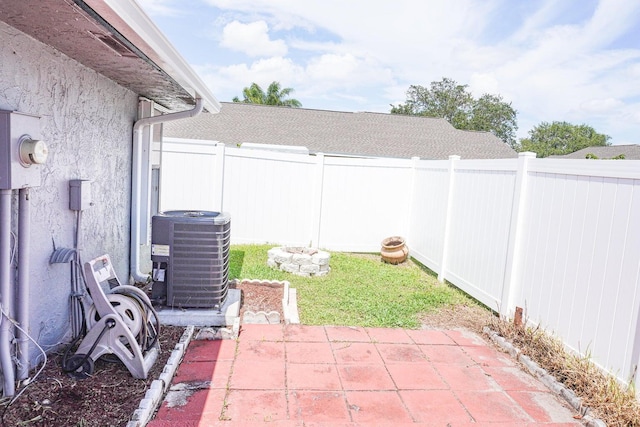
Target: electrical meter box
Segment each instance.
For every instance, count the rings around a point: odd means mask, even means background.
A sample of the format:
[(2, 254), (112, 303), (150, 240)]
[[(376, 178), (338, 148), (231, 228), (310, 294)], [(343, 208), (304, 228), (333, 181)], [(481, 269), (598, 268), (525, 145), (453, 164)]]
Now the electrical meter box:
[(39, 117), (17, 112), (0, 110), (0, 189), (18, 189), (30, 187), (37, 187), (41, 185), (41, 175), (42, 165), (46, 160), (48, 152), (45, 142), (41, 141)]

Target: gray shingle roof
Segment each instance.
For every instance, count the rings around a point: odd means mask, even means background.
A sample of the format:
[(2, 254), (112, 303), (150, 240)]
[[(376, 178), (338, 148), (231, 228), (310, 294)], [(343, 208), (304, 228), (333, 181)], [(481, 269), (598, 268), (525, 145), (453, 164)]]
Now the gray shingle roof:
[(257, 105), (237, 103), (223, 103), (219, 114), (202, 114), (193, 118), (166, 123), (163, 130), (165, 137), (214, 140), (233, 146), (244, 142), (269, 144), (303, 146), (314, 152), (363, 156), (408, 158), (416, 156), (426, 159), (446, 159), (450, 155), (460, 155), (463, 159), (516, 158), (518, 153), (491, 133), (457, 130), (444, 119), (375, 113), (357, 113)]
[(624, 154), (626, 160), (640, 160), (640, 144), (633, 144), (629, 145), (596, 146), (594, 146), (585, 148), (566, 155), (548, 156), (551, 158), (562, 158), (585, 159), (587, 154), (593, 154), (600, 159), (609, 159)]

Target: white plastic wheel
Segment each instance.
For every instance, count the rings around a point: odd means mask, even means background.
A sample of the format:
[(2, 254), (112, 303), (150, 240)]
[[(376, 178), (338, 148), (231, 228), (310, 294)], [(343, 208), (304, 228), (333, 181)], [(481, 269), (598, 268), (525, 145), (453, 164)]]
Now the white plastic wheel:
[[(106, 294), (107, 299), (129, 329), (134, 337), (140, 333), (144, 320), (144, 311), (135, 299), (122, 294)], [(87, 323), (88, 329), (93, 328), (100, 319), (94, 304), (92, 304), (87, 313)]]

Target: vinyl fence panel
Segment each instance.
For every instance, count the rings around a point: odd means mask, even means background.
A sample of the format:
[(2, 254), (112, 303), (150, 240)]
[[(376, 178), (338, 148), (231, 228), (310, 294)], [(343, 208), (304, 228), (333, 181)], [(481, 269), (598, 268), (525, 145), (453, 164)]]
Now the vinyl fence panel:
[(444, 278), (454, 283), (466, 292), (496, 311), (500, 308), (506, 263), (510, 223), (510, 216), (513, 199), (516, 161), (509, 160), (499, 161), (477, 161), (459, 162), (455, 169), (453, 198), (447, 259), (450, 260), (445, 264)]
[(224, 171), (223, 210), (230, 213), (232, 224), (232, 241), (238, 243), (274, 243), (295, 246), (309, 246), (311, 238), (312, 220), (310, 209), (313, 203), (314, 193), (314, 157), (295, 154), (233, 148), (226, 148)]
[(635, 171), (617, 164), (589, 161), (541, 160), (531, 164), (529, 180), (526, 229), (523, 241), (524, 253), (520, 292), (516, 299), (518, 305), (525, 307), (530, 322), (540, 325), (556, 334), (568, 347), (581, 354), (591, 354), (594, 362), (626, 381), (630, 379), (638, 362), (638, 325), (640, 254), (640, 182)]
[(162, 166), (160, 170), (160, 211), (179, 210), (203, 210), (216, 211), (215, 187), (217, 166), (215, 141), (171, 140), (164, 140), (162, 146)]
[(448, 161), (437, 161), (421, 160), (415, 165), (410, 217), (410, 229), (408, 242), (411, 255), (435, 272), (440, 271), (442, 260), (445, 227), (447, 216), (446, 206), (448, 193)]
[(386, 237), (398, 235), (406, 237), (408, 216), (406, 208), (410, 200), (411, 178), (411, 161), (404, 159), (373, 159), (331, 158), (325, 158), (322, 188), (321, 209), (320, 246), (327, 249), (358, 252), (380, 252), (380, 242)]

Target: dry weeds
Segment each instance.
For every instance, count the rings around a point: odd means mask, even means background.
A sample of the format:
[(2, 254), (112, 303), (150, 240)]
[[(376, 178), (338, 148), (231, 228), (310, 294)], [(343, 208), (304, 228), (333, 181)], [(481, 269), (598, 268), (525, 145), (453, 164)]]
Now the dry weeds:
[(613, 376), (606, 374), (591, 362), (590, 357), (581, 357), (567, 351), (559, 340), (539, 328), (518, 328), (511, 322), (506, 322), (485, 309), (477, 306), (455, 306), (424, 315), (422, 321), (425, 328), (450, 328), (463, 327), (481, 334), (483, 327), (487, 326), (509, 341), (538, 364), (581, 398), (590, 415), (603, 421), (610, 427), (640, 426), (640, 403), (636, 398), (634, 387), (622, 385)]

